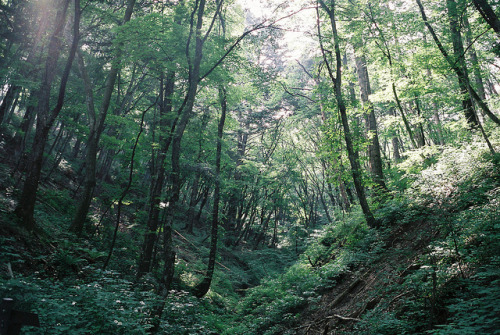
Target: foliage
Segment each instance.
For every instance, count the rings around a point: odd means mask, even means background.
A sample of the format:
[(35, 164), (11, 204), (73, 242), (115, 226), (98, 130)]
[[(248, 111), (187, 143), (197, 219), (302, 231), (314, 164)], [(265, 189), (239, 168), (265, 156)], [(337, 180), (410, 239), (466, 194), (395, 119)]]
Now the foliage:
[[(390, 297), (398, 296), (403, 291), (404, 297), (396, 307), (383, 304), (366, 314), (356, 328), (360, 335), (368, 331), (383, 334), (459, 334), (496, 333), (499, 323), (497, 302), (500, 292), (498, 285), (498, 278), (499, 222), (498, 202), (499, 188), (496, 160), (484, 150), (471, 145), (460, 148), (446, 147), (435, 159), (435, 163), (423, 170), (421, 174), (415, 176), (414, 187), (408, 190), (414, 201), (423, 202), (427, 206), (432, 198), (431, 209), (426, 215), (440, 233), (427, 248), (424, 254), (419, 257), (412, 266), (415, 270), (409, 273), (404, 279), (403, 283), (388, 287), (386, 294)], [(386, 208), (383, 215), (398, 213), (397, 222), (403, 222), (405, 215), (410, 221), (419, 218), (410, 212), (392, 210)], [(422, 208), (422, 204), (418, 204), (415, 208)]]
[(310, 244), (298, 261), (287, 269), (283, 274), (270, 276), (261, 282), (259, 286), (249, 289), (244, 298), (238, 303), (236, 319), (233, 326), (226, 331), (227, 334), (270, 334), (287, 333), (300, 321), (300, 317), (306, 307), (313, 310), (322, 293), (335, 287), (337, 280), (343, 275), (350, 273), (352, 268), (373, 258), (377, 249), (375, 239), (364, 224), (361, 216), (355, 216), (351, 219), (334, 225), (325, 227), (311, 238)]
[[(424, 25), (416, 3), (405, 1), (320, 1), (317, 12), (304, 1), (260, 1), (259, 8), (250, 8), (255, 1), (82, 1), (77, 51), (73, 64), (70, 54), (75, 14), (71, 0), (59, 38), (55, 23), (64, 13), (56, 0), (1, 2), (0, 90), (0, 295), (16, 298), (18, 308), (40, 313), (42, 329), (24, 329), (29, 334), (144, 334), (157, 325), (159, 334), (294, 334), (320, 323), (334, 323), (336, 309), (322, 299), (359, 279), (364, 286), (341, 302), (358, 314), (340, 315), (335, 332), (370, 334), (447, 334), (499, 332), (499, 156), (500, 130), (490, 117), (479, 115), (482, 129), (470, 126), (462, 115), (468, 98)], [(456, 2), (460, 12), (459, 28), (467, 48), (463, 56), (471, 87), (484, 95), (487, 106), (497, 115), (500, 108), (497, 36), (477, 10), (462, 0), (447, 0), (447, 5)], [(425, 1), (429, 21), (451, 56), (452, 39), (448, 11), (443, 1)], [(212, 276), (209, 292), (198, 300), (192, 290), (207, 276)], [(68, 231), (76, 216), (86, 222), (82, 232)], [(63, 103), (58, 117), (40, 128), (57, 108), (56, 101)], [(368, 227), (363, 215), (371, 211), (377, 220)], [(62, 44), (55, 54), (48, 54), (55, 42)], [(210, 227), (217, 216), (218, 236)], [(168, 264), (170, 252), (175, 252), (175, 264)], [(368, 199), (360, 211), (363, 189)], [(90, 203), (80, 200), (85, 188)], [(381, 159), (373, 143), (378, 137)], [(215, 264), (215, 272), (207, 271), (207, 264)], [(125, 17), (126, 8), (131, 9), (131, 20)]]
[(147, 305), (153, 301), (152, 297), (147, 291), (139, 292), (134, 292), (132, 283), (119, 278), (118, 273), (106, 272), (99, 274), (93, 274), (96, 270), (89, 268), (82, 268), (83, 272), (91, 273), (93, 277), (75, 282), (71, 277), (69, 282), (33, 277), (14, 279), (3, 281), (0, 289), (2, 296), (9, 296), (20, 302), (18, 309), (30, 310), (38, 313), (41, 321), (41, 329), (27, 330), (27, 334), (49, 333), (54, 334), (63, 334), (110, 333), (123, 334), (129, 333), (146, 334), (146, 328), (144, 324), (147, 320)]

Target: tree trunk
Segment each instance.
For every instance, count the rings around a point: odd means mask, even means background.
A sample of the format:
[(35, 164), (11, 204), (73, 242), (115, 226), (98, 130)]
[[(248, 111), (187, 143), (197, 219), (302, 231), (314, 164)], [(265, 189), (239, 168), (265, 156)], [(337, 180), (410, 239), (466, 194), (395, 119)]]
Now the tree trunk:
[(38, 92), (38, 106), (36, 107), (37, 117), (37, 123), (33, 148), (28, 165), (28, 174), (26, 178), (18, 204), (15, 211), (17, 216), (21, 219), (21, 224), (29, 230), (35, 229), (34, 214), (34, 210), (36, 199), (36, 195), (40, 180), (44, 149), (47, 141), (49, 132), (62, 107), (64, 99), (66, 86), (69, 74), (76, 50), (77, 43), (79, 35), (79, 21), (80, 15), (79, 0), (75, 0), (75, 12), (73, 40), (64, 72), (61, 79), (59, 93), (57, 103), (53, 110), (50, 110), (50, 97), (52, 85), (55, 77), (58, 62), (62, 46), (62, 33), (66, 20), (68, 7), (70, 0), (65, 0), (61, 3), (61, 7), (56, 16), (54, 27), (54, 31), (51, 37), (48, 48), (47, 58), (41, 85)]
[(471, 64), (473, 69), (474, 79), (476, 85), (476, 89), (479, 96), (484, 102), (486, 99), (485, 89), (481, 72), (481, 68), (478, 59), (477, 53), (475, 48), (473, 45), (473, 41), (472, 34), (467, 13), (468, 12), (464, 11), (463, 20), (462, 20), (464, 25), (466, 36), (466, 41), (469, 46), (469, 51)]
[(419, 147), (423, 147), (426, 144), (424, 131), (422, 122), (421, 117), (422, 112), (421, 111), (420, 104), (419, 100), (417, 96), (415, 96), (414, 102), (417, 113), (418, 119), (418, 125), (417, 140)]
[[(106, 119), (115, 83), (120, 67), (120, 63), (122, 52), (120, 45), (118, 47), (116, 61), (112, 63), (110, 71), (106, 79), (104, 90), (103, 98), (100, 109), (99, 116), (96, 115), (93, 106), (94, 114), (93, 120), (89, 119), (89, 136), (87, 140), (86, 167), (86, 174), (83, 193), (81, 197), (76, 214), (70, 228), (77, 236), (81, 236), (92, 199), (96, 182), (96, 164), (99, 141), (101, 135), (104, 129)], [(131, 17), (136, 0), (128, 0), (123, 22), (125, 23), (129, 21)], [(88, 110), (90, 114), (93, 111)]]
[[(321, 42), (321, 47), (324, 60), (328, 68), (330, 77), (334, 86), (335, 95), (344, 131), (344, 136), (349, 159), (351, 167), (353, 180), (358, 198), (367, 223), (369, 227), (377, 227), (378, 225), (369, 207), (362, 182), (362, 178), (361, 167), (359, 161), (358, 152), (354, 150), (354, 148), (351, 137), (351, 133), (347, 116), (346, 108), (342, 94), (341, 84), (342, 72), (342, 67), (339, 37), (337, 32), (335, 16), (335, 0), (331, 1), (331, 8), (328, 8), (325, 4), (323, 0), (318, 0), (328, 14), (330, 19), (334, 41), (336, 64), (336, 74), (334, 76), (324, 50)], [(319, 29), (319, 10), (317, 7), (318, 31)]]
[(248, 138), (248, 134), (247, 130), (249, 126), (247, 120), (244, 120), (241, 110), (238, 110), (238, 117), (240, 125), (238, 129), (237, 136), (238, 143), (237, 144), (236, 159), (235, 157), (236, 163), (233, 180), (236, 187), (231, 187), (228, 202), (228, 208), (224, 222), (224, 227), (228, 233), (226, 237), (230, 238), (235, 236), (231, 236), (237, 229), (237, 224), (238, 204), (243, 200), (242, 191), (239, 186), (242, 177), (239, 168), (243, 163), (243, 159), (245, 155)]
[(369, 167), (373, 180), (380, 190), (387, 190), (384, 179), (382, 162), (380, 150), (380, 146), (376, 119), (373, 105), (369, 99), (371, 91), (365, 56), (363, 55), (356, 55), (356, 65), (360, 90), (361, 94), (361, 98), (365, 114), (366, 128), (369, 143), (368, 147)]
[[(179, 121), (175, 128), (171, 146), (172, 146), (171, 160), (172, 168), (169, 179), (171, 182), (171, 194), (169, 200), (168, 214), (169, 219), (164, 228), (164, 252), (165, 262), (163, 272), (163, 280), (161, 284), (160, 293), (164, 299), (167, 297), (174, 271), (174, 263), (170, 261), (175, 258), (173, 248), (172, 233), (174, 217), (178, 210), (178, 202), (180, 197), (181, 183), (180, 175), (181, 175), (180, 163), (181, 143), (187, 125), (192, 115), (195, 100), (200, 77), (200, 68), (203, 55), (203, 45), (205, 40), (202, 36), (203, 18), (205, 8), (206, 0), (199, 0), (198, 7), (193, 10), (190, 34), (191, 38), (194, 27), (195, 31), (195, 53), (193, 59), (190, 54), (190, 39), (189, 37), (186, 49), (186, 55), (189, 65), (189, 71), (188, 90), (183, 104), (179, 109)], [(196, 28), (193, 22), (196, 11), (197, 13)], [(157, 315), (161, 315), (160, 310)]]
[(220, 196), (220, 174), (222, 147), (222, 142), (227, 106), (226, 90), (220, 87), (219, 92), (221, 103), (221, 114), (218, 126), (218, 133), (216, 155), (215, 185), (214, 194), (214, 201), (212, 213), (211, 237), (209, 258), (207, 271), (202, 282), (197, 285), (194, 290), (196, 296), (199, 298), (203, 297), (209, 290), (213, 276), (216, 258), (218, 235), (219, 217), (218, 219)]
[(478, 127), (478, 122), (476, 114), (474, 110), (473, 102), (471, 99), (468, 88), (469, 79), (468, 76), (468, 71), (465, 62), (465, 54), (458, 20), (457, 7), (455, 0), (446, 0), (450, 28), (453, 45), (454, 55), (454, 62), (461, 70), (461, 74), (457, 74), (459, 84), (460, 92), (462, 96), (462, 105), (465, 117), (470, 127), (474, 128)]
[(474, 5), (486, 21), (488, 24), (498, 35), (500, 38), (500, 21), (494, 11), (490, 4), (489, 4), (487, 0), (473, 0)]
[(76, 214), (70, 229), (79, 236), (82, 234), (85, 220), (92, 200), (93, 193), (96, 183), (95, 173), (97, 152), (96, 129), (96, 114), (93, 95), (93, 88), (84, 64), (83, 56), (79, 52), (78, 57), (78, 61), (81, 74), (84, 82), (85, 98), (87, 110), (87, 114), (89, 123), (89, 134), (87, 139), (87, 143), (85, 159), (85, 173), (84, 190), (77, 208)]
[(19, 86), (14, 85), (10, 85), (0, 105), (0, 125), (3, 124), (3, 121), (7, 112), (11, 107), (20, 88)]
[[(448, 54), (432, 27), (429, 23), (422, 4), (420, 0), (416, 0), (417, 4), (419, 7), (423, 21), (426, 26), (431, 34), (435, 42), (443, 56), (449, 64), (459, 78), (467, 78), (464, 74), (462, 70), (452, 58)], [(488, 117), (494, 122), (498, 125), (500, 125), (500, 119), (495, 115), (491, 111), (484, 101), (480, 97), (467, 80), (466, 82), (467, 86), (470, 93), (474, 99)]]
[(168, 71), (166, 77), (166, 82), (164, 86), (162, 76), (160, 87), (160, 128), (159, 126), (160, 136), (159, 140), (160, 146), (157, 160), (151, 181), (148, 217), (147, 228), (138, 265), (138, 270), (137, 277), (139, 278), (146, 273), (150, 271), (152, 262), (154, 245), (157, 238), (157, 233), (160, 222), (160, 205), (162, 193), (165, 181), (165, 161), (172, 139), (172, 132), (174, 121), (172, 125), (167, 120), (169, 115), (172, 111), (173, 107), (172, 95), (175, 88), (175, 72)]
[(108, 255), (103, 265), (103, 271), (106, 270), (112, 255), (116, 241), (118, 229), (119, 229), (121, 214), (121, 210), (123, 203), (123, 201), (128, 193), (132, 184), (134, 171), (134, 160), (139, 140), (142, 133), (144, 129), (144, 119), (145, 115), (150, 108), (154, 106), (154, 103), (142, 113), (142, 115), (139, 132), (138, 133), (133, 147), (132, 154), (130, 159), (130, 163), (129, 174), (127, 184), (123, 190), (117, 205), (117, 214), (115, 226), (111, 243)]

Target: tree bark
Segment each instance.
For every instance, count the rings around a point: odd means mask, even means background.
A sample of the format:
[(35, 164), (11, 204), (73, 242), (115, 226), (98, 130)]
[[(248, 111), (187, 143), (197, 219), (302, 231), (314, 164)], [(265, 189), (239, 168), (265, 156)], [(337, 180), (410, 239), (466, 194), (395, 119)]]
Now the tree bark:
[[(449, 64), (451, 68), (455, 71), (457, 77), (465, 78), (463, 72), (460, 68), (450, 57), (432, 27), (429, 23), (422, 4), (420, 0), (416, 0), (417, 4), (419, 7), (423, 21), (426, 26), (431, 34), (435, 42), (443, 56)], [(471, 86), (469, 82), (466, 82), (469, 91), (472, 96), (487, 116), (494, 122), (498, 125), (500, 125), (500, 120), (497, 116), (493, 114), (489, 108), (479, 96), (475, 90)]]
[(54, 109), (50, 110), (50, 97), (52, 85), (56, 74), (57, 65), (61, 51), (62, 43), (62, 34), (66, 19), (70, 0), (63, 0), (57, 14), (52, 35), (49, 43), (46, 62), (41, 84), (38, 93), (38, 106), (36, 107), (37, 117), (37, 123), (33, 148), (28, 165), (28, 174), (24, 183), (19, 201), (15, 211), (16, 215), (21, 219), (21, 225), (30, 230), (35, 229), (34, 214), (35, 202), (41, 174), (44, 150), (48, 139), (49, 132), (63, 105), (66, 87), (67, 82), (76, 50), (79, 34), (79, 25), (80, 11), (79, 0), (75, 0), (75, 11), (73, 39), (70, 51), (60, 83), (59, 93), (56, 105)]
[(423, 126), (421, 119), (422, 112), (420, 107), (420, 103), (418, 97), (419, 96), (415, 96), (414, 102), (416, 111), (417, 111), (418, 121), (418, 125), (417, 140), (419, 147), (423, 147), (426, 144), (424, 131)]
[(172, 139), (172, 133), (175, 121), (171, 125), (167, 120), (169, 115), (172, 111), (173, 107), (172, 94), (174, 93), (176, 76), (174, 71), (167, 71), (165, 85), (163, 82), (163, 76), (160, 86), (160, 128), (159, 126), (160, 135), (159, 139), (160, 147), (152, 178), (151, 179), (150, 194), (147, 226), (139, 262), (137, 277), (139, 278), (151, 270), (154, 246), (157, 238), (157, 233), (160, 222), (160, 207), (162, 192), (165, 181), (165, 161)]
[(462, 101), (462, 105), (465, 117), (470, 127), (474, 128), (478, 127), (478, 122), (471, 97), (469, 93), (468, 86), (469, 80), (467, 67), (465, 63), (465, 54), (458, 20), (457, 5), (455, 0), (446, 0), (450, 28), (453, 45), (455, 66), (461, 68), (461, 73), (457, 74)]
[[(91, 203), (96, 183), (96, 168), (97, 154), (100, 137), (104, 129), (106, 119), (111, 100), (112, 94), (114, 90), (115, 83), (120, 67), (122, 51), (119, 44), (115, 62), (112, 63), (110, 71), (106, 79), (104, 90), (103, 98), (100, 109), (99, 115), (97, 116), (93, 107), (87, 112), (93, 113), (93, 117), (89, 119), (89, 135), (87, 140), (86, 165), (86, 174), (83, 193), (76, 213), (70, 228), (77, 236), (81, 236), (83, 232), (85, 222)], [(131, 17), (136, 0), (128, 0), (123, 22), (124, 23), (128, 22)]]
[(212, 213), (211, 235), (210, 250), (207, 271), (202, 282), (197, 285), (194, 290), (196, 296), (200, 298), (204, 296), (209, 290), (213, 276), (215, 266), (216, 258), (218, 235), (219, 217), (218, 219), (220, 196), (220, 178), (222, 143), (225, 120), (226, 116), (227, 104), (226, 92), (224, 88), (220, 87), (219, 92), (221, 103), (221, 114), (218, 126), (218, 131), (216, 155), (215, 185), (214, 194), (214, 201)]
[(500, 21), (495, 13), (493, 9), (490, 5), (487, 0), (473, 0), (474, 5), (486, 21), (491, 28), (500, 36)]
[[(378, 225), (369, 207), (362, 182), (362, 176), (358, 153), (354, 148), (351, 137), (351, 133), (347, 116), (346, 108), (342, 94), (341, 86), (342, 70), (342, 63), (339, 38), (336, 26), (335, 13), (335, 0), (331, 0), (331, 8), (328, 8), (323, 0), (318, 1), (328, 14), (330, 20), (333, 36), (333, 40), (335, 49), (336, 69), (336, 74), (334, 76), (325, 53), (322, 43), (321, 45), (324, 61), (328, 68), (329, 75), (334, 86), (335, 95), (344, 131), (344, 136), (352, 173), (353, 180), (358, 198), (367, 223), (369, 227), (377, 227)], [(320, 29), (319, 20), (319, 10), (317, 7), (318, 26), (318, 30)], [(321, 41), (321, 33), (319, 37)]]
[(473, 41), (472, 34), (467, 13), (468, 12), (464, 11), (463, 19), (462, 20), (465, 30), (466, 41), (469, 46), (470, 60), (473, 68), (474, 80), (476, 85), (476, 89), (479, 96), (483, 101), (487, 99), (486, 98), (485, 89), (481, 72), (481, 68), (478, 59), (477, 53), (475, 48), (473, 45)]
[(387, 190), (384, 179), (383, 168), (380, 149), (377, 124), (373, 105), (369, 99), (371, 91), (368, 73), (364, 54), (360, 55), (358, 50), (358, 55), (356, 55), (356, 64), (358, 79), (361, 95), (361, 99), (364, 110), (365, 116), (366, 130), (369, 142), (368, 147), (369, 167), (373, 180), (380, 190)]
[[(400, 161), (401, 159), (399, 145), (399, 141), (396, 130), (393, 130), (392, 142), (393, 152), (393, 157), (396, 162)], [(396, 116), (397, 114), (394, 107), (390, 107), (389, 112), (389, 114)]]
[(11, 107), (20, 88), (19, 86), (15, 85), (10, 85), (0, 105), (0, 126), (4, 121), (2, 120), (4, 120), (6, 113)]

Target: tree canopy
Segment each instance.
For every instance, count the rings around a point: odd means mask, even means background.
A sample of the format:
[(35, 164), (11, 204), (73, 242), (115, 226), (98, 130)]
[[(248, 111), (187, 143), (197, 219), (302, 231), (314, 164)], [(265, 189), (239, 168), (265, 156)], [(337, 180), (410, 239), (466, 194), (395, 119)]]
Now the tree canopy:
[[(221, 0), (131, 0), (109, 1), (67, 0), (0, 1), (0, 294), (16, 299), (17, 308), (39, 313), (42, 333), (59, 334), (311, 334), (423, 334), (494, 333), (500, 328), (498, 301), (499, 201), (500, 95), (500, 4), (485, 0), (309, 0), (305, 1)], [(40, 333), (40, 329), (24, 327), (26, 334)]]

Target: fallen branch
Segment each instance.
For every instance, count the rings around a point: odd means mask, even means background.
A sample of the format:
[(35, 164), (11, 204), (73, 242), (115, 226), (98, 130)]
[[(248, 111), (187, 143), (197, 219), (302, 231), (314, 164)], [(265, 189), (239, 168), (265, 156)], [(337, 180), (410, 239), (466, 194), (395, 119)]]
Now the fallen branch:
[(346, 317), (337, 314), (333, 314), (335, 315), (329, 316), (325, 319), (330, 319), (337, 318), (344, 321), (350, 321), (363, 322), (367, 322), (358, 318)]
[(298, 330), (303, 328), (307, 328), (306, 333), (310, 330), (313, 325), (319, 324), (331, 319), (339, 319), (343, 321), (344, 321), (367, 322), (358, 318), (348, 317), (347, 317), (336, 314), (330, 316), (328, 316), (319, 320), (316, 320), (310, 323), (294, 328), (292, 329), (294, 330)]
[(362, 281), (360, 280), (362, 279), (358, 278), (352, 282), (341, 294), (337, 296), (329, 306), (330, 308), (336, 305), (348, 294)]
[[(176, 230), (174, 228), (174, 232), (180, 236), (183, 239), (194, 247), (197, 249), (195, 250), (199, 250), (201, 249), (197, 246), (191, 241), (185, 237)], [(217, 261), (216, 260), (216, 264), (220, 265), (222, 267), (230, 272), (232, 272), (230, 268), (227, 267), (221, 263)]]

